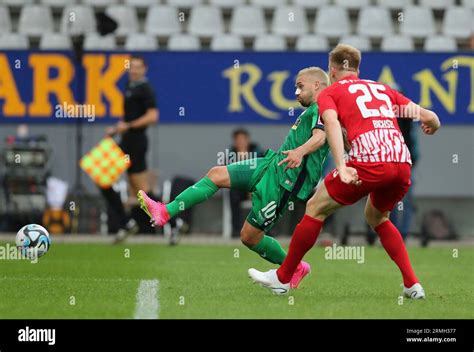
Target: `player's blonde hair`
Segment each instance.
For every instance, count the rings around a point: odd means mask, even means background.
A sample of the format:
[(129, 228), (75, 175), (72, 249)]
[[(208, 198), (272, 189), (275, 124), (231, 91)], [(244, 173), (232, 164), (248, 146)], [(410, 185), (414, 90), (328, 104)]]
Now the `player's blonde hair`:
[(297, 76), (304, 75), (310, 75), (314, 77), (326, 86), (329, 86), (329, 78), (326, 72), (320, 68), (312, 66), (313, 67), (308, 67), (303, 69), (299, 71)]
[(361, 54), (360, 50), (350, 45), (346, 44), (338, 44), (329, 54), (329, 61), (332, 66), (339, 70), (352, 71), (358, 72), (361, 61)]

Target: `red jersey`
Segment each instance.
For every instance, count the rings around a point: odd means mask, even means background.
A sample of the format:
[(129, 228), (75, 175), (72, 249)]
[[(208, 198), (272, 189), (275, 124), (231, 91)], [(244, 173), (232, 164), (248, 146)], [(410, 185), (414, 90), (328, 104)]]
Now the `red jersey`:
[(397, 122), (396, 116), (393, 106), (401, 107), (411, 103), (409, 99), (386, 85), (369, 80), (358, 79), (354, 74), (336, 82), (321, 92), (317, 101), (321, 117), (326, 110), (332, 109), (336, 111), (341, 125), (347, 131), (347, 138), (352, 147), (349, 153), (350, 160), (362, 162), (388, 162), (411, 163), (411, 157)]

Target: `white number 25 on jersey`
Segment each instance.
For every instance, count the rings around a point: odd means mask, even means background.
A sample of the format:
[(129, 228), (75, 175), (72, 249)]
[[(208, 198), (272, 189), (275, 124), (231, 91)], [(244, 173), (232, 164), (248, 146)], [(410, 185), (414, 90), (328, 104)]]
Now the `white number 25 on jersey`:
[[(395, 115), (392, 109), (392, 104), (390, 99), (388, 95), (382, 92), (386, 90), (386, 86), (379, 84), (369, 83), (367, 89), (367, 86), (363, 84), (353, 84), (349, 86), (348, 91), (352, 94), (357, 93), (355, 92), (360, 91), (364, 94), (357, 97), (356, 102), (359, 109), (363, 117), (363, 118), (376, 117), (381, 117), (394, 118)], [(367, 108), (366, 103), (371, 101), (374, 99), (385, 102), (386, 104), (385, 106), (381, 106), (380, 109), (371, 109)]]

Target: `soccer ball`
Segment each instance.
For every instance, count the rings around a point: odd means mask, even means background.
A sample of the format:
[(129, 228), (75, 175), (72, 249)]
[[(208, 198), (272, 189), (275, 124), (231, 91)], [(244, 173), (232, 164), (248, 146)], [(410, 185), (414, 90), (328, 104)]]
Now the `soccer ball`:
[(16, 245), (21, 254), (27, 258), (31, 259), (38, 258), (42, 256), (47, 253), (51, 244), (50, 236), (47, 230), (43, 227), (39, 225), (35, 224), (26, 225), (19, 230), (16, 236)]

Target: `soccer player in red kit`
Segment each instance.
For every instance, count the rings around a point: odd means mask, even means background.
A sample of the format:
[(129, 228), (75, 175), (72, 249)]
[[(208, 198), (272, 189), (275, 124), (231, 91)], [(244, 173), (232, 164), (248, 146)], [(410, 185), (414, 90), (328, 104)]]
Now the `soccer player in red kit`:
[[(424, 133), (430, 135), (435, 133), (441, 125), (436, 114), (419, 106), (386, 85), (358, 78), (361, 55), (359, 50), (349, 45), (339, 44), (329, 55), (329, 76), (333, 84), (321, 93), (318, 99), (321, 118), (325, 126), (327, 137), (335, 163), (336, 169), (329, 173), (312, 198), (307, 202), (305, 215), (295, 229), (290, 244), (288, 254), (279, 269), (262, 272), (255, 269), (249, 269), (249, 276), (255, 281), (270, 289), (277, 294), (286, 294), (289, 289), (289, 282), (299, 262), (315, 243), (326, 218), (338, 209), (354, 203), (368, 195), (365, 211), (365, 217), (368, 224), (374, 229), (387, 253), (399, 268), (403, 277), (404, 288), (403, 292), (406, 297), (417, 299), (426, 297), (424, 291), (412, 268), (405, 245), (399, 232), (389, 219), (389, 213), (397, 202), (401, 200), (410, 186), (411, 158), (396, 120), (397, 115), (408, 118), (419, 119)], [(342, 128), (351, 146), (348, 163), (344, 159), (344, 149)]]

